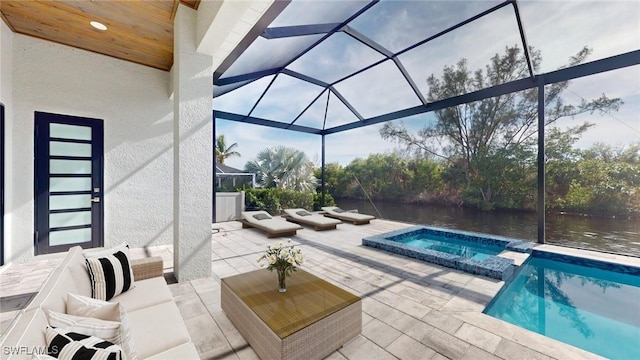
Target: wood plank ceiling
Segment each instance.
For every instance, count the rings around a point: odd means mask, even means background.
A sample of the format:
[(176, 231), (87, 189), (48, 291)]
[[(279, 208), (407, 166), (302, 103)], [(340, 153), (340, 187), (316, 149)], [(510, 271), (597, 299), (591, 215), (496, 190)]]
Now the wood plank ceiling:
[[(72, 1), (68, 0), (0, 0), (0, 14), (5, 22), (14, 32), (110, 56), (167, 71), (171, 68), (173, 61), (173, 18), (179, 2), (197, 10), (200, 0), (89, 0)], [(107, 26), (106, 32), (90, 27), (90, 21), (97, 21)]]

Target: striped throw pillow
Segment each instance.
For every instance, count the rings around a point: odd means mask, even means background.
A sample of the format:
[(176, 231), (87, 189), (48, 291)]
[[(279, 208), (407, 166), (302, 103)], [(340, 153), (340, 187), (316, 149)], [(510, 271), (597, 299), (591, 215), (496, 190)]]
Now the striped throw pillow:
[(87, 257), (85, 260), (91, 283), (92, 293), (91, 297), (100, 300), (108, 300), (134, 287), (134, 278), (129, 259), (128, 246), (109, 255), (102, 257)]
[(69, 331), (73, 331), (79, 333), (97, 337), (116, 344), (121, 343), (121, 323), (117, 321), (112, 321), (104, 320), (88, 317), (77, 316), (59, 313), (48, 309), (47, 314), (49, 325), (55, 328), (63, 328)]
[(59, 359), (80, 360), (78, 359), (95, 360), (123, 360), (121, 347), (112, 343), (96, 337), (82, 334), (64, 329), (58, 328), (47, 327), (45, 334), (47, 345), (47, 350), (49, 354)]

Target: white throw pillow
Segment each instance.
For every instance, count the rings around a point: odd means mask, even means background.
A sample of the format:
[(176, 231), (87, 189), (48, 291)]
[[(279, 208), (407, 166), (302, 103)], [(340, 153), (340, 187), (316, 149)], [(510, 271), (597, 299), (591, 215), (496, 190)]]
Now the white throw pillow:
[(134, 276), (131, 265), (128, 245), (122, 244), (113, 248), (96, 253), (92, 253), (88, 251), (83, 252), (90, 279), (92, 292), (92, 297), (101, 300), (109, 300), (114, 297), (133, 288), (134, 286)]
[(114, 360), (123, 360), (121, 347), (98, 337), (81, 334), (74, 331), (61, 328), (56, 328), (46, 327), (45, 336), (49, 354), (59, 359), (67, 360), (78, 359), (90, 359), (101, 360), (105, 359)]
[(59, 313), (48, 309), (47, 313), (49, 325), (56, 328), (65, 328), (66, 330), (97, 337), (113, 343), (120, 343), (121, 339), (120, 322), (103, 320), (89, 317), (83, 317)]
[(101, 320), (116, 321), (120, 322), (120, 341), (116, 343), (123, 347), (127, 359), (132, 360), (137, 360), (137, 349), (133, 337), (127, 313), (125, 307), (119, 303), (112, 303), (80, 295), (72, 294), (67, 294), (66, 310), (68, 314), (72, 315), (96, 318)]

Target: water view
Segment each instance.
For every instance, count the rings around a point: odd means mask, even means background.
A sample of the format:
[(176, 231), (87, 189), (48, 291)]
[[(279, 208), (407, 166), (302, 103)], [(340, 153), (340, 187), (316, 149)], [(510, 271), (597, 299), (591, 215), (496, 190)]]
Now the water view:
[[(368, 200), (336, 199), (337, 205), (344, 209), (357, 209), (362, 212), (386, 219), (437, 227), (479, 232), (536, 241), (537, 237), (537, 217), (536, 213), (497, 211), (480, 211), (475, 209), (446, 206), (406, 204), (390, 202), (374, 202), (375, 206), (380, 213), (379, 215)], [(640, 223), (633, 219), (627, 219), (575, 216), (574, 215), (547, 214), (546, 235), (547, 243), (636, 256), (640, 256)]]

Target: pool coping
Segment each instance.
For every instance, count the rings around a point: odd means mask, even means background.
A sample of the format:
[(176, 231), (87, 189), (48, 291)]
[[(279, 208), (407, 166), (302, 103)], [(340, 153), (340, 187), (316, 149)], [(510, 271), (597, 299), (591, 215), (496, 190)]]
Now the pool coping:
[(631, 256), (619, 254), (601, 252), (594, 250), (568, 247), (551, 244), (535, 244), (533, 249), (539, 251), (547, 252), (560, 255), (590, 259), (597, 261), (640, 268), (640, 257)]
[(433, 250), (410, 246), (387, 239), (400, 236), (418, 231), (426, 231), (432, 234), (460, 240), (502, 247), (506, 250), (524, 253), (530, 253), (534, 243), (524, 240), (466, 231), (454, 231), (446, 229), (417, 225), (406, 228), (363, 238), (362, 245), (406, 256), (427, 262), (499, 280), (506, 281), (512, 278), (517, 267), (512, 259), (505, 258), (495, 255), (481, 261), (462, 257)]

